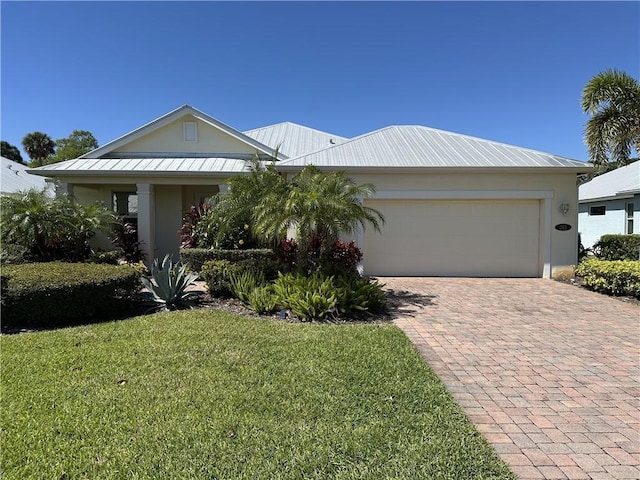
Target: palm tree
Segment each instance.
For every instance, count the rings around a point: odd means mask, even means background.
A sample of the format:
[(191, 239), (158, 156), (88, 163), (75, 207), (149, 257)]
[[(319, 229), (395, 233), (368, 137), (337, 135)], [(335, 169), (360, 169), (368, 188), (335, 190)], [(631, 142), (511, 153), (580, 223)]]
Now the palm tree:
[(303, 269), (307, 267), (309, 247), (314, 235), (321, 240), (321, 257), (338, 237), (341, 233), (354, 234), (360, 225), (363, 229), (370, 223), (376, 231), (380, 231), (384, 218), (382, 214), (374, 209), (363, 205), (362, 200), (375, 193), (374, 185), (366, 183), (358, 184), (341, 172), (327, 174), (312, 166), (307, 166), (287, 183), (286, 191), (270, 191), (255, 208), (253, 217), (255, 232), (269, 240), (285, 237), (290, 229), (295, 229), (298, 242), (299, 262)]
[(598, 74), (587, 83), (582, 94), (581, 105), (584, 112), (592, 115), (586, 124), (584, 141), (587, 146), (590, 160), (595, 166), (602, 170), (606, 170), (610, 162), (614, 162), (618, 166), (626, 165), (629, 161), (632, 149), (640, 152), (640, 82), (626, 73), (615, 69), (611, 69)]
[[(215, 233), (215, 245), (225, 244), (224, 238), (230, 236), (234, 230), (247, 224), (251, 227), (254, 223), (253, 219), (259, 209), (267, 209), (270, 201), (274, 198), (278, 205), (282, 203), (282, 199), (286, 196), (287, 183), (285, 178), (275, 169), (275, 159), (266, 164), (257, 158), (247, 161), (248, 174), (231, 177), (226, 183), (229, 189), (227, 193), (219, 194), (214, 201), (214, 208), (205, 215), (218, 227)], [(254, 235), (256, 230), (251, 228), (249, 234)]]
[(0, 230), (3, 244), (15, 245), (32, 254), (40, 261), (62, 258), (76, 261), (85, 259), (90, 251), (88, 243), (97, 231), (108, 231), (114, 220), (113, 212), (99, 204), (81, 206), (64, 197), (48, 198), (44, 190), (32, 190), (0, 197)]
[(42, 166), (44, 159), (55, 153), (55, 149), (56, 143), (47, 134), (37, 131), (25, 135), (22, 141), (22, 144), (25, 151), (29, 156), (32, 161), (32, 166)]

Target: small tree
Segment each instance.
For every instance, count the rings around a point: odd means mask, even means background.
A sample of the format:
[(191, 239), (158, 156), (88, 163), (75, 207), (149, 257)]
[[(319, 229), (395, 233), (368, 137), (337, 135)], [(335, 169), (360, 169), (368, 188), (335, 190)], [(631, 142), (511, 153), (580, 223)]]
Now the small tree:
[(23, 159), (18, 148), (11, 144), (3, 140), (0, 143), (0, 154), (4, 157), (10, 160), (20, 163), (24, 163)]
[(90, 131), (83, 130), (74, 130), (68, 137), (55, 140), (56, 148), (55, 153), (44, 160), (42, 164), (49, 164), (56, 163), (77, 158), (88, 152), (98, 148), (98, 142)]

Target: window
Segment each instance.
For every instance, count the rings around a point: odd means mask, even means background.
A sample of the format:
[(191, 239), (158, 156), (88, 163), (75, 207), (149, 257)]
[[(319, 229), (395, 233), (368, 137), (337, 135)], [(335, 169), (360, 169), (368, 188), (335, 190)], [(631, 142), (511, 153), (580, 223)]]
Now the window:
[(197, 122), (183, 122), (183, 137), (185, 142), (197, 142)]
[(138, 200), (136, 192), (114, 192), (112, 198), (113, 204), (112, 206), (117, 215), (121, 216), (125, 222), (132, 223), (137, 226)]
[(634, 232), (634, 203), (628, 202), (630, 203), (626, 203), (626, 228), (625, 233), (628, 234), (633, 234)]
[(603, 206), (593, 206), (589, 207), (589, 215), (592, 216), (596, 216), (605, 215), (606, 213), (606, 206), (602, 205)]

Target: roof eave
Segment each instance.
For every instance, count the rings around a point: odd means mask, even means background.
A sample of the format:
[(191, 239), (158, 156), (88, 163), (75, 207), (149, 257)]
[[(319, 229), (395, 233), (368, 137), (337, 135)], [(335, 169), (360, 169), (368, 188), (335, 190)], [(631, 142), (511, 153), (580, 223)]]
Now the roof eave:
[[(363, 172), (380, 172), (385, 173), (389, 172), (402, 173), (418, 173), (431, 172), (435, 173), (444, 172), (469, 173), (512, 173), (535, 172), (539, 173), (550, 172), (557, 172), (562, 171), (566, 173), (575, 173), (576, 175), (592, 171), (592, 167), (570, 166), (506, 166), (502, 167), (498, 166), (489, 166), (485, 167), (477, 166), (374, 166), (320, 165), (314, 165), (321, 170), (333, 170)], [(277, 164), (277, 169), (281, 171), (297, 171), (303, 169), (306, 165), (297, 165)]]

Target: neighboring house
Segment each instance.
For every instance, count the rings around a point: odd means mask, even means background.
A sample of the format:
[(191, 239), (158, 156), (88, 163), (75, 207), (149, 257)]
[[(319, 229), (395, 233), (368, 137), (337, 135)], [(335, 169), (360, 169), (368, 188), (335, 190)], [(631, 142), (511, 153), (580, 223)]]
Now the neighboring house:
[(640, 160), (623, 167), (618, 168), (607, 173), (596, 177), (579, 187), (579, 212), (578, 219), (582, 242), (585, 248), (591, 248), (603, 234), (627, 234), (640, 233)]
[(53, 189), (49, 183), (42, 177), (29, 174), (30, 169), (23, 164), (16, 162), (4, 157), (0, 157), (1, 161), (0, 188), (0, 194), (4, 195), (32, 189), (42, 190), (46, 188), (53, 197)]
[(392, 126), (350, 139), (286, 122), (242, 133), (192, 107), (185, 105), (79, 158), (35, 169), (38, 174), (54, 177), (63, 191), (72, 191), (79, 202), (101, 200), (113, 206), (117, 212), (137, 221), (139, 236), (149, 259), (178, 253), (182, 213), (192, 205), (223, 190), (227, 178), (245, 172), (245, 160), (256, 155), (265, 159), (277, 154), (278, 168), (284, 175), (292, 175), (311, 163), (326, 171), (344, 171), (358, 182), (372, 182), (378, 192), (364, 203), (383, 212), (387, 221), (381, 234), (369, 229), (359, 232), (354, 238), (363, 251), (363, 272), (370, 275), (512, 277), (547, 277), (577, 262), (577, 175), (592, 171), (588, 164), (540, 152), (419, 126)]

